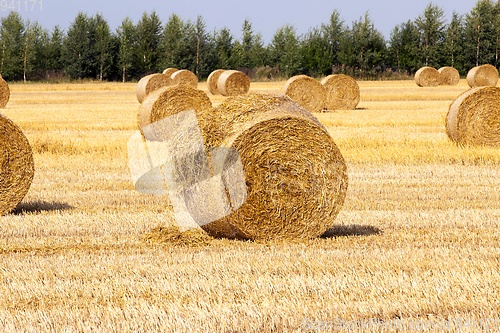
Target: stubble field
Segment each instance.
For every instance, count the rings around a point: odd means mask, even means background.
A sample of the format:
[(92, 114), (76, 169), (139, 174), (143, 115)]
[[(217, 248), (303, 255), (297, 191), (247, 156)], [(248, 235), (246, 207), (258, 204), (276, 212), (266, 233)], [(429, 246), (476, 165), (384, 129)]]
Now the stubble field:
[[(147, 234), (157, 227), (171, 225), (172, 217), (165, 198), (148, 196), (134, 191), (128, 170), (127, 141), (137, 128), (136, 118), (139, 105), (135, 96), (135, 84), (106, 83), (72, 84), (12, 84), (10, 102), (2, 112), (21, 127), (33, 147), (36, 171), (30, 191), (16, 211), (0, 219), (0, 326), (6, 331), (104, 332), (115, 331), (221, 332), (322, 332), (339, 330), (374, 331), (385, 329), (440, 331), (494, 329), (500, 325), (500, 150), (491, 148), (460, 148), (451, 143), (445, 135), (444, 120), (448, 107), (459, 94), (468, 89), (464, 79), (456, 87), (418, 88), (413, 81), (360, 82), (361, 101), (356, 110), (315, 114), (329, 130), (348, 164), (349, 188), (344, 206), (336, 220), (337, 226), (319, 239), (293, 242), (254, 242), (204, 238), (197, 244), (147, 242)], [(251, 84), (251, 91), (278, 93), (284, 82)], [(209, 95), (214, 104), (222, 103), (223, 97)], [(198, 87), (208, 92), (205, 82)]]

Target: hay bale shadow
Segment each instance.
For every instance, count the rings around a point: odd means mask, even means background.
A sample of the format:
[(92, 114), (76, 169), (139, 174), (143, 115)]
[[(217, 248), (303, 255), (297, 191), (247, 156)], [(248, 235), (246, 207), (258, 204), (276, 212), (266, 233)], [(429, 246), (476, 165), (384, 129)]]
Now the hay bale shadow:
[(48, 202), (41, 200), (26, 202), (22, 202), (17, 205), (15, 209), (10, 214), (17, 215), (22, 215), (28, 213), (39, 213), (43, 212), (61, 210), (61, 211), (74, 209), (74, 207), (66, 203), (56, 202)]
[(320, 237), (323, 238), (332, 238), (346, 236), (365, 236), (382, 234), (384, 232), (380, 229), (372, 226), (363, 225), (359, 225), (353, 224), (355, 225), (336, 226), (325, 231)]

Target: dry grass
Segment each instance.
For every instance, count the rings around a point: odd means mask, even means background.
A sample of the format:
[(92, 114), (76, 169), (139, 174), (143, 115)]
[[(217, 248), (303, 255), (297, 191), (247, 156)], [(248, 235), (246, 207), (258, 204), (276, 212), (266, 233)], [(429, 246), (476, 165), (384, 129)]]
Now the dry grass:
[[(500, 150), (489, 148), (458, 148), (446, 138), (444, 120), (450, 103), (468, 87), (464, 79), (456, 86), (421, 90), (413, 81), (360, 82), (361, 101), (356, 110), (316, 115), (328, 129), (348, 163), (349, 187), (344, 207), (336, 220), (337, 226), (323, 238), (297, 242), (249, 242), (209, 239), (193, 246), (166, 237), (166, 242), (153, 242), (146, 236), (159, 227), (168, 228), (172, 217), (163, 197), (151, 197), (134, 192), (128, 173), (126, 143), (136, 126), (138, 106), (134, 84), (46, 85), (12, 85), (11, 99), (3, 112), (21, 127), (33, 146), (37, 170), (30, 191), (15, 213), (0, 217), (0, 325), (7, 331), (81, 331), (282, 332), (333, 331), (306, 328), (365, 319), (400, 320), (406, 324), (420, 320), (439, 324), (444, 320), (452, 320), (451, 327), (458, 331), (459, 320), (476, 319), (497, 318), (500, 310)], [(252, 91), (278, 93), (283, 83), (252, 83)], [(212, 103), (217, 106), (226, 98), (210, 95)], [(207, 91), (205, 82), (198, 86)]]

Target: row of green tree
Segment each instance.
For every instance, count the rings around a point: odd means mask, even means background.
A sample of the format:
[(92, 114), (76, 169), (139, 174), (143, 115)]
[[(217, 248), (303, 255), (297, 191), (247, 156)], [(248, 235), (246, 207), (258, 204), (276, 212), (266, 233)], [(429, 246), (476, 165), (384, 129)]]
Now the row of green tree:
[(156, 12), (144, 13), (136, 25), (130, 18), (125, 18), (114, 33), (101, 13), (91, 16), (80, 12), (65, 32), (57, 26), (50, 32), (36, 22), (24, 21), (18, 13), (14, 11), (0, 21), (0, 41), (2, 49), (0, 73), (7, 80), (57, 80), (62, 79), (135, 80), (149, 73), (159, 72), (168, 67), (191, 70), (201, 79), (206, 78), (213, 70), (221, 68), (237, 68), (252, 76), (267, 77), (288, 77), (301, 73), (313, 76), (321, 76), (333, 73), (344, 73), (358, 77), (378, 77), (400, 73), (412, 74), (422, 66), (454, 66), (462, 75), (475, 65), (487, 63), (499, 66), (500, 30), (500, 1), (479, 0), (469, 13), (460, 16), (455, 11), (448, 23), (441, 8), (431, 3), (425, 9), (423, 13), (414, 19), (397, 25), (392, 31), (389, 40), (385, 40), (381, 33), (375, 28), (368, 13), (348, 26), (341, 18), (340, 11), (334, 10), (329, 21), (311, 29), (305, 34), (299, 36), (293, 26), (284, 25), (276, 31), (270, 43), (264, 46), (262, 34), (253, 32), (251, 21), (245, 20), (242, 27), (242, 38), (237, 40), (227, 27), (209, 32), (201, 15), (194, 21), (186, 21), (173, 13), (164, 25)]

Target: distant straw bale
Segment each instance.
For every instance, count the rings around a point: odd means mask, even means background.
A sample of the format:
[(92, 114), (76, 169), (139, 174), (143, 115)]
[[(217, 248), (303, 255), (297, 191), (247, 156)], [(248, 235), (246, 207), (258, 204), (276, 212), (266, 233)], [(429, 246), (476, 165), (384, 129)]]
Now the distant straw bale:
[(322, 84), (316, 80), (306, 75), (296, 75), (287, 80), (282, 88), (281, 93), (289, 97), (310, 112), (320, 112), (324, 109), (327, 95), (326, 91)]
[(415, 73), (415, 80), (416, 84), (420, 87), (435, 87), (439, 85), (440, 83), (440, 74), (438, 70), (434, 68), (426, 66), (421, 68)]
[(247, 188), (247, 197), (242, 206), (226, 217), (201, 227), (214, 237), (245, 238), (256, 240), (302, 238), (318, 237), (331, 227), (344, 202), (348, 183), (346, 165), (342, 155), (326, 129), (313, 115), (286, 96), (251, 93), (247, 95), (231, 97), (207, 114), (211, 119), (204, 130), (211, 147), (229, 147), (237, 150), (241, 157)]
[(198, 85), (198, 79), (196, 75), (192, 72), (188, 70), (179, 70), (172, 74), (171, 78), (174, 85), (177, 84), (186, 85), (196, 89)]
[(496, 86), (498, 81), (498, 70), (493, 66), (489, 64), (484, 64), (486, 65), (477, 66), (471, 69), (468, 73), (467, 77), (467, 81), (468, 85), (472, 88), (483, 86)]
[(214, 95), (220, 95), (220, 93), (218, 89), (218, 80), (222, 73), (226, 71), (223, 69), (219, 69), (214, 71), (208, 76), (207, 82), (208, 90)]
[(155, 74), (151, 74), (144, 77), (138, 82), (136, 89), (136, 95), (139, 103), (142, 103), (147, 96), (154, 91), (158, 90), (158, 89), (163, 87), (170, 86), (172, 82), (171, 78), (167, 75), (159, 73)]
[(5, 108), (10, 98), (10, 90), (8, 85), (6, 81), (0, 76), (0, 108)]
[(324, 78), (321, 82), (326, 91), (326, 97), (325, 108), (326, 110), (349, 109), (355, 109), (360, 100), (360, 93), (359, 86), (355, 80), (347, 75), (339, 74), (333, 74)]
[(163, 73), (164, 74), (171, 78), (171, 77), (174, 73), (178, 71), (178, 69), (174, 68), (168, 68), (164, 70)]
[(202, 91), (191, 87), (187, 85), (176, 85), (174, 86), (164, 87), (154, 92), (147, 97), (142, 104), (139, 110), (138, 119), (138, 124), (140, 128), (147, 126), (160, 120), (184, 111), (194, 110), (196, 113), (201, 115), (211, 110), (212, 106), (211, 102), (207, 95)]
[(10, 212), (20, 203), (27, 193), (31, 185), (34, 175), (34, 163), (31, 146), (19, 127), (6, 117), (0, 114), (0, 164), (1, 168), (0, 177), (0, 216), (4, 215)]
[(497, 147), (500, 146), (500, 88), (487, 86), (473, 88), (463, 93), (450, 105), (448, 113), (446, 117), (446, 133), (451, 140), (461, 145), (493, 146)]
[(443, 67), (438, 70), (438, 71), (440, 75), (440, 84), (443, 85), (447, 85), (451, 86), (456, 85), (458, 84), (460, 80), (460, 76), (459, 71), (452, 67)]
[(240, 71), (232, 70), (228, 70), (221, 73), (217, 81), (217, 88), (220, 94), (224, 96), (232, 96), (243, 95), (248, 93), (250, 87), (250, 83), (249, 79), (246, 74)]

